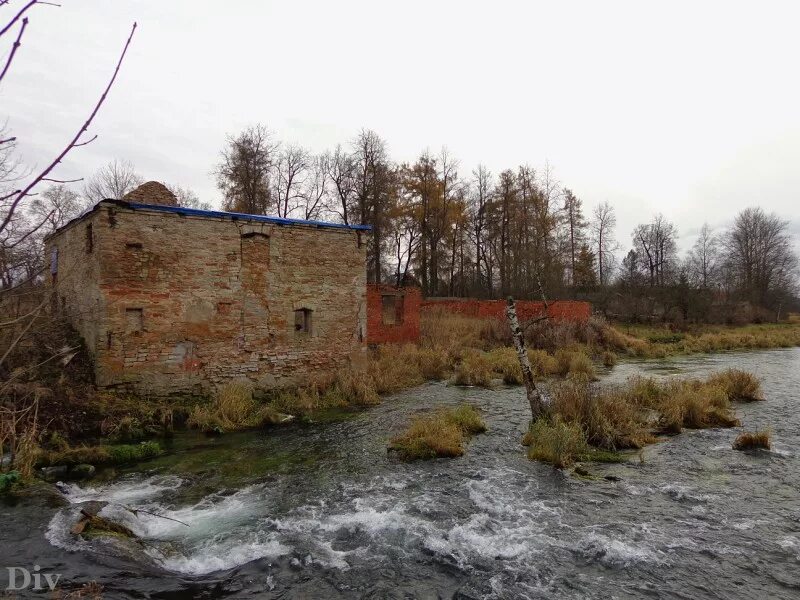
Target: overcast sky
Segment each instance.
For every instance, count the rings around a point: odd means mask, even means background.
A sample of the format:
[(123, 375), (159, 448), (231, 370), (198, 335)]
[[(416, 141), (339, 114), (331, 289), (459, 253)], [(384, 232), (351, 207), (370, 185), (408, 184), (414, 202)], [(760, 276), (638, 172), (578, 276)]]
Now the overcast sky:
[[(133, 21), (139, 25), (121, 73), (92, 129), (100, 139), (74, 152), (58, 173), (65, 178), (87, 176), (113, 158), (130, 160), (145, 178), (188, 186), (216, 206), (221, 199), (211, 174), (226, 136), (256, 122), (266, 123), (280, 138), (319, 151), (350, 140), (361, 127), (372, 128), (385, 138), (395, 161), (413, 161), (425, 147), (437, 152), (443, 144), (459, 159), (465, 176), (481, 161), (495, 173), (526, 163), (538, 168), (549, 160), (557, 177), (590, 207), (607, 199), (618, 209), (618, 239), (627, 247), (633, 226), (660, 212), (677, 224), (682, 249), (690, 245), (703, 221), (721, 229), (745, 206), (758, 205), (791, 221), (794, 234), (800, 233), (800, 43), (798, 2), (595, 2), (415, 2), (342, 1), (60, 0), (62, 7), (38, 6), (29, 12), (30, 23), (17, 58), (0, 91), (0, 117), (6, 116), (29, 164), (46, 165), (81, 125), (107, 82)], [(0, 10), (3, 19), (24, 2), (13, 0)]]

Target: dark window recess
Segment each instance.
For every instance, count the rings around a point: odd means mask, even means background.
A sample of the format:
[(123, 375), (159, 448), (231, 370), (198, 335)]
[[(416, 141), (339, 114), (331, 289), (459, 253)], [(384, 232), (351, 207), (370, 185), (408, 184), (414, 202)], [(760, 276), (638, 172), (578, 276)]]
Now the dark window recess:
[(294, 328), (296, 333), (301, 333), (310, 334), (312, 325), (312, 310), (304, 308), (302, 309), (294, 310)]
[(107, 340), (106, 338), (107, 345), (107, 349), (111, 349), (112, 345), (112, 334), (111, 332), (107, 332)]
[(400, 295), (382, 295), (382, 325), (391, 325), (402, 324), (403, 320), (403, 316), (404, 296)]
[(92, 253), (93, 249), (93, 231), (92, 224), (88, 224), (86, 227), (86, 253)]
[(51, 250), (50, 259), (50, 272), (54, 279), (58, 271), (58, 259), (59, 253), (57, 247), (53, 247)]
[(135, 333), (143, 331), (143, 308), (128, 308), (126, 311), (126, 333)]
[(126, 248), (129, 249), (142, 249), (143, 247), (142, 243), (138, 242), (130, 242), (126, 243)]

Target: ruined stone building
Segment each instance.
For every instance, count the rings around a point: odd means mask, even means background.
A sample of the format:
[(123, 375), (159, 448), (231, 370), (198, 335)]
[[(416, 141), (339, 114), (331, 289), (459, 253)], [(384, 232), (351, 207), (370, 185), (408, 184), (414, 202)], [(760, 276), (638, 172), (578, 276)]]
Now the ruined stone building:
[(167, 187), (150, 181), (120, 200), (105, 200), (46, 239), (53, 310), (63, 314), (81, 334), (95, 362), (96, 382), (100, 387), (122, 387), (157, 396), (179, 393), (206, 393), (225, 381), (245, 377), (261, 388), (299, 383), (314, 374), (330, 372), (363, 353), (366, 337), (366, 279), (364, 234), (369, 227), (180, 208)]

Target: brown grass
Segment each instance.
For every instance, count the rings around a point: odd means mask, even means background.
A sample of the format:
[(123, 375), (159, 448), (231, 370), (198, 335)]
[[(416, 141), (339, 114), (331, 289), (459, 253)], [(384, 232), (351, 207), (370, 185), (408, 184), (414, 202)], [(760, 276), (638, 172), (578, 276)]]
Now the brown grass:
[[(656, 432), (678, 433), (685, 428), (735, 427), (740, 424), (733, 411), (729, 391), (719, 383), (719, 375), (704, 380), (692, 379), (675, 379), (661, 382), (647, 378), (632, 378), (624, 385), (609, 387), (593, 386), (585, 379), (568, 379), (552, 386), (550, 393), (551, 401), (548, 417), (534, 424), (524, 441), (537, 446), (528, 453), (533, 458), (564, 466), (584, 455), (591, 459), (595, 450), (610, 451), (641, 448), (657, 441)], [(583, 445), (575, 441), (579, 431)], [(737, 375), (736, 379), (750, 379)], [(539, 435), (542, 441), (535, 442)]]
[(566, 422), (579, 424), (585, 435), (587, 443), (598, 448), (613, 450), (629, 448), (640, 448), (655, 441), (648, 415), (637, 405), (629, 401), (625, 388), (596, 388), (581, 380), (571, 380), (554, 386), (551, 393), (552, 399), (551, 411)]
[(374, 405), (380, 402), (375, 380), (368, 371), (349, 367), (340, 370), (331, 376), (315, 378), (305, 387), (278, 390), (271, 395), (269, 403), (265, 405), (267, 409), (293, 415), (309, 415), (317, 411), (335, 408), (361, 408)]
[(470, 349), (464, 352), (461, 362), (456, 366), (454, 382), (458, 385), (471, 385), (485, 387), (489, 386), (493, 377), (493, 371), (492, 364), (487, 353), (478, 350)]
[(477, 410), (468, 404), (450, 409), (440, 409), (431, 414), (415, 417), (406, 430), (391, 440), (389, 446), (391, 450), (397, 451), (401, 459), (406, 461), (444, 457), (453, 457), (462, 455), (464, 451), (464, 441), (467, 436), (485, 431), (486, 427)]
[(737, 436), (732, 446), (734, 450), (771, 449), (771, 433), (767, 430), (760, 430), (762, 431), (750, 432), (744, 432)]
[(491, 369), (502, 377), (504, 383), (512, 385), (521, 385), (523, 382), (522, 371), (517, 353), (514, 348), (506, 347), (494, 349), (487, 353), (487, 357), (489, 361)]
[(589, 447), (583, 431), (578, 423), (566, 423), (557, 415), (552, 419), (542, 418), (533, 423), (522, 443), (528, 446), (528, 459), (550, 463), (558, 468), (566, 468), (588, 453)]
[(745, 371), (737, 369), (728, 369), (711, 377), (710, 381), (722, 388), (725, 392), (729, 400), (747, 402), (764, 400), (760, 382), (757, 377)]

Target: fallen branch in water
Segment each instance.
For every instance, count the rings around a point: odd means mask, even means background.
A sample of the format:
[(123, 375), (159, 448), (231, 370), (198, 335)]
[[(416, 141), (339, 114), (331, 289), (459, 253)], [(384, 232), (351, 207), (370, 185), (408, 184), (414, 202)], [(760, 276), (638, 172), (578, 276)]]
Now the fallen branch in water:
[(190, 525), (180, 520), (165, 516), (154, 513), (143, 509), (135, 509), (131, 507), (123, 505), (124, 508), (133, 514), (138, 518), (138, 513), (142, 513), (146, 514), (167, 520), (173, 521), (188, 527), (190, 527)]

